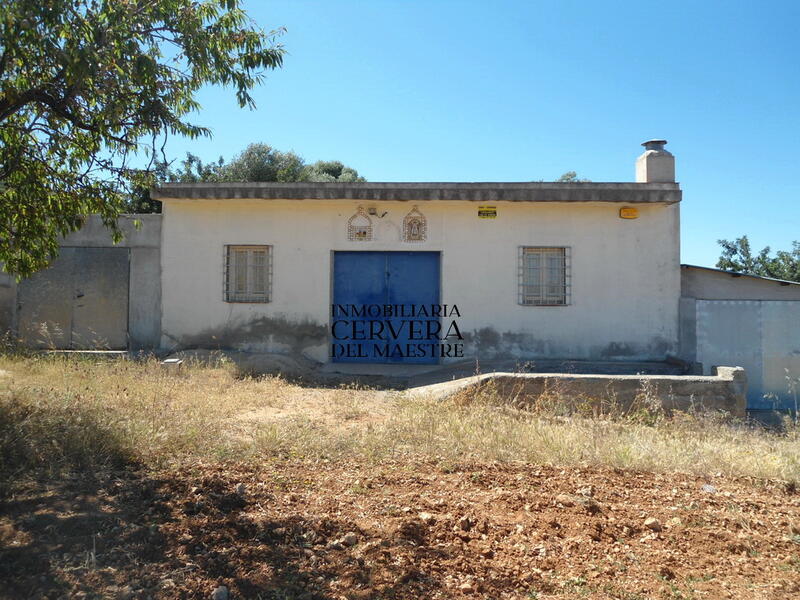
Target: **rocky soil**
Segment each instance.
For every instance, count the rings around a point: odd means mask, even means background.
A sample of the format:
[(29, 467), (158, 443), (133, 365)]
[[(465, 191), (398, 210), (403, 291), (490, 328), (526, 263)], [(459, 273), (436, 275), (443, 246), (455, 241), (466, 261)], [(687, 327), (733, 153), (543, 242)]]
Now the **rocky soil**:
[(788, 484), (721, 477), (703, 478), (597, 469), (562, 469), (530, 465), (394, 463), (375, 465), (283, 461), (258, 468), (216, 464), (156, 473), (117, 472), (67, 480), (57, 485), (25, 485), (0, 503), (0, 598), (233, 599), (548, 598), (678, 599), (705, 598), (800, 598), (800, 493)]

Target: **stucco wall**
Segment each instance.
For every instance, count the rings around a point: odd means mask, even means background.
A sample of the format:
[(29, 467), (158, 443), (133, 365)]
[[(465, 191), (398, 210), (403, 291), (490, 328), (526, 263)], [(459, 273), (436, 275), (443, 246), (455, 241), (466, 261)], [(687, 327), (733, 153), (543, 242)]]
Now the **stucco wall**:
[[(162, 304), (162, 348), (217, 345), (251, 350), (295, 353), (327, 362), (332, 250), (425, 250), (442, 252), (442, 303), (457, 304), (462, 315), (458, 323), (467, 338), (466, 357), (545, 357), (628, 359), (661, 359), (678, 349), (678, 301), (680, 289), (678, 226), (679, 205), (639, 205), (640, 218), (625, 221), (618, 216), (619, 205), (611, 203), (525, 203), (497, 202), (497, 219), (478, 219), (476, 202), (419, 202), (418, 207), (428, 219), (428, 241), (412, 244), (400, 242), (402, 221), (414, 204), (409, 202), (369, 202), (383, 218), (373, 217), (375, 242), (349, 242), (346, 236), (346, 222), (359, 205), (356, 201), (208, 200), (164, 200), (161, 264), (163, 275)], [(570, 246), (572, 258), (572, 305), (564, 307), (518, 306), (518, 248), (523, 245)], [(223, 302), (224, 244), (267, 244), (273, 246), (272, 302), (268, 304), (235, 304)]]
[(748, 380), (748, 408), (758, 410), (794, 407), (794, 398), (786, 377), (800, 378), (800, 284), (787, 284), (761, 278), (745, 276), (734, 277), (725, 272), (687, 265), (681, 265), (682, 295), (680, 302), (680, 357), (687, 361), (701, 363), (704, 373), (708, 374), (715, 365), (737, 365), (746, 369)]
[[(800, 377), (800, 301), (708, 300), (686, 299), (693, 303), (696, 338), (696, 360), (702, 364), (704, 373), (710, 373), (715, 365), (733, 365), (742, 367), (746, 370), (749, 384), (748, 393), (748, 409), (790, 408), (794, 406), (794, 395), (787, 380), (787, 375), (794, 379)], [(687, 303), (682, 309), (687, 314), (691, 312), (692, 305)]]

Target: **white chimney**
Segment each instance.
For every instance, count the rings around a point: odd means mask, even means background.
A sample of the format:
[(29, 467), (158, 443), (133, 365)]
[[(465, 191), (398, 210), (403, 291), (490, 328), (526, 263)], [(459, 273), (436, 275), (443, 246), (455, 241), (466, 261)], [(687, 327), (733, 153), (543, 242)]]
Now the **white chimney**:
[(668, 142), (664, 140), (655, 139), (647, 141), (642, 144), (645, 148), (644, 153), (637, 158), (636, 165), (636, 182), (645, 183), (675, 183), (675, 160), (673, 155), (664, 149), (664, 145)]

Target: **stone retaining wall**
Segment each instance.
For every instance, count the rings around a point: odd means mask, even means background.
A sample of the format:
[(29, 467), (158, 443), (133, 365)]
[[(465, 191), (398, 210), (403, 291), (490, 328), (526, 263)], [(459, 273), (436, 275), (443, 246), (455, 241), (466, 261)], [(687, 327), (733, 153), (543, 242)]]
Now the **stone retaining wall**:
[(564, 402), (574, 404), (588, 403), (597, 405), (614, 402), (623, 409), (631, 407), (636, 402), (658, 401), (668, 413), (675, 410), (709, 409), (725, 411), (739, 417), (746, 416), (746, 402), (747, 382), (744, 369), (737, 367), (717, 367), (713, 376), (625, 375), (499, 373), (484, 374), (453, 381), (416, 388), (410, 391), (415, 395), (425, 395), (444, 398), (475, 389), (482, 385), (493, 384), (497, 394), (517, 405), (531, 403), (546, 395), (563, 398)]

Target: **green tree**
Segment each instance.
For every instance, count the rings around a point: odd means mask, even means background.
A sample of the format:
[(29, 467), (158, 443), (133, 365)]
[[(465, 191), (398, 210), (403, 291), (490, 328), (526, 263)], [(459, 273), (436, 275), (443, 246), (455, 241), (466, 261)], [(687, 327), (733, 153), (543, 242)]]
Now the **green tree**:
[(724, 240), (717, 240), (722, 248), (722, 253), (717, 263), (717, 267), (724, 270), (790, 281), (800, 282), (800, 242), (794, 240), (791, 251), (777, 251), (773, 257), (769, 246), (764, 248), (754, 255), (746, 235), (732, 241)]
[[(360, 176), (356, 170), (338, 161), (320, 161), (307, 165), (302, 157), (291, 151), (285, 152), (277, 150), (264, 143), (252, 143), (228, 163), (221, 157), (215, 162), (205, 163), (198, 157), (190, 153), (175, 169), (165, 162), (158, 162), (153, 171), (158, 182), (177, 182), (184, 183), (209, 182), (365, 182), (365, 178)], [(148, 186), (138, 186), (132, 192), (126, 205), (126, 211), (134, 213), (157, 213), (162, 211), (160, 203), (151, 199)]]
[(356, 170), (346, 166), (339, 161), (318, 161), (313, 164), (305, 166), (301, 175), (302, 181), (317, 182), (362, 182), (366, 179), (361, 177)]
[[(226, 165), (221, 157), (215, 169), (210, 170), (200, 181), (251, 182), (329, 182), (333, 181), (350, 182), (366, 181), (356, 170), (346, 166), (341, 161), (319, 161), (308, 166), (302, 157), (291, 151), (286, 152), (277, 150), (265, 143), (252, 143)], [(177, 180), (183, 180), (180, 173)]]
[[(6, 271), (23, 276), (45, 266), (58, 252), (58, 237), (78, 229), (85, 215), (97, 212), (117, 240), (121, 235), (116, 223), (119, 212), (136, 199), (130, 194), (150, 185), (167, 135), (208, 136), (210, 130), (187, 120), (190, 112), (199, 108), (195, 95), (204, 84), (231, 87), (241, 108), (255, 106), (250, 92), (262, 79), (265, 71), (281, 66), (284, 52), (276, 40), (281, 31), (264, 32), (243, 11), (238, 0), (3, 0), (0, 15), (0, 259)], [(131, 162), (149, 156), (149, 166), (134, 169)]]
[(588, 179), (578, 179), (576, 171), (567, 171), (560, 176), (555, 182), (562, 183), (575, 183), (592, 182)]
[(276, 150), (266, 143), (254, 143), (249, 145), (229, 163), (219, 168), (220, 181), (263, 182), (288, 182), (299, 181), (304, 167), (304, 162), (302, 158), (293, 152), (284, 152)]

